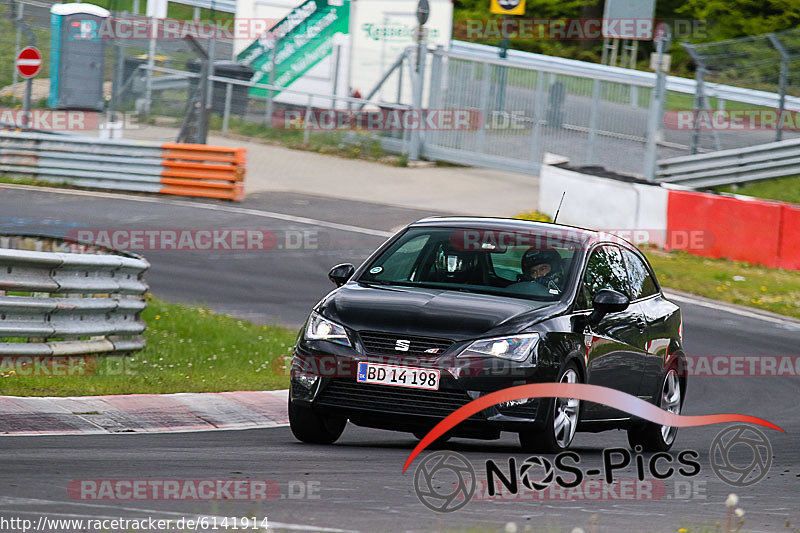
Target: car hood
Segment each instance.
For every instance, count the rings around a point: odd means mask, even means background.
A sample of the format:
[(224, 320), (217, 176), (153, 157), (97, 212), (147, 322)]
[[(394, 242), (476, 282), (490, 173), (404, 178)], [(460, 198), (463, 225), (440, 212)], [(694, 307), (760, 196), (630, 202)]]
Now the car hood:
[(487, 336), (518, 333), (534, 323), (559, 313), (563, 304), (533, 301), (524, 299), (417, 287), (376, 286), (351, 282), (330, 293), (319, 305), (318, 310), (325, 316), (357, 331), (378, 331), (401, 334), (448, 338), (458, 340)]

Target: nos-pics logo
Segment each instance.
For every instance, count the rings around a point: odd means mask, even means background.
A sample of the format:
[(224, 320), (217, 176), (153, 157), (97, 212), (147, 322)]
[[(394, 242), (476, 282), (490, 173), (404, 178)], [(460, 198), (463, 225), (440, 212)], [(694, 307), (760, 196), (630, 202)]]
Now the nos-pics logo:
[[(740, 424), (723, 429), (713, 439), (709, 449), (709, 461), (712, 469), (718, 478), (726, 484), (737, 487), (746, 487), (760, 482), (769, 472), (772, 462), (772, 446), (764, 433), (750, 425)], [(446, 513), (464, 508), (474, 496), (478, 484), (474, 467), (462, 454), (446, 450), (428, 454), (417, 467), (414, 477), (414, 488), (420, 502), (435, 512)], [(523, 486), (529, 490), (540, 491), (550, 486), (554, 479), (553, 464), (546, 458), (536, 456), (526, 459), (519, 469), (519, 478)], [(695, 474), (699, 473), (700, 463), (694, 463), (697, 468)], [(680, 452), (693, 454), (697, 458), (698, 452)]]

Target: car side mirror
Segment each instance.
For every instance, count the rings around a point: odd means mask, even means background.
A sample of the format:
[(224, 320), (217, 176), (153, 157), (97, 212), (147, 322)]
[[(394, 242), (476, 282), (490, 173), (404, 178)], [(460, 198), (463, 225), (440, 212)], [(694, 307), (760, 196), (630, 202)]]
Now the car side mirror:
[(352, 276), (355, 272), (355, 267), (351, 264), (345, 263), (334, 266), (330, 271), (328, 275), (329, 279), (338, 287), (344, 285)]
[(609, 313), (621, 312), (628, 308), (630, 302), (627, 296), (617, 291), (609, 289), (602, 289), (593, 297), (593, 310), (588, 319), (589, 325), (596, 325)]

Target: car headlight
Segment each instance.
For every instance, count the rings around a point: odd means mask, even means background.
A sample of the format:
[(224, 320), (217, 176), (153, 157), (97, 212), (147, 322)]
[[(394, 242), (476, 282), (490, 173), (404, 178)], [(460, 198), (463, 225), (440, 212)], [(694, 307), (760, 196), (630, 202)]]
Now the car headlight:
[(539, 339), (539, 334), (535, 333), (512, 336), (477, 340), (473, 342), (462, 351), (460, 355), (467, 355), (490, 356), (502, 358), (520, 362), (525, 360), (532, 351)]
[(316, 312), (312, 312), (306, 325), (305, 336), (305, 340), (324, 340), (352, 347), (344, 327), (323, 317)]

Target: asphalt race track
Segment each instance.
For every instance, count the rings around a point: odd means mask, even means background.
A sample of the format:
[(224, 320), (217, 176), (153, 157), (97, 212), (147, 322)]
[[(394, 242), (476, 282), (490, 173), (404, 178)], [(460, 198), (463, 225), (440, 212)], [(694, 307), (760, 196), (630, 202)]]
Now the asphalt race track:
[[(413, 487), (414, 469), (429, 452), (423, 452), (404, 476), (401, 467), (417, 441), (410, 435), (348, 427), (339, 443), (328, 447), (296, 443), (288, 428), (161, 435), (120, 435), (0, 438), (5, 455), (0, 475), (0, 516), (65, 518), (113, 517), (268, 516), (273, 530), (424, 531), (465, 531), (468, 526), (483, 526), (479, 531), (500, 531), (508, 521), (540, 531), (571, 531), (573, 527), (599, 531), (672, 531), (724, 521), (726, 495), (736, 492), (746, 513), (746, 531), (796, 531), (800, 522), (800, 380), (797, 376), (780, 377), (697, 377), (690, 384), (684, 414), (742, 413), (765, 418), (786, 430), (786, 434), (764, 429), (773, 447), (773, 463), (766, 477), (754, 486), (736, 488), (723, 483), (710, 468), (709, 445), (724, 425), (680, 430), (673, 456), (683, 450), (697, 450), (701, 467), (697, 476), (668, 478), (654, 497), (623, 499), (614, 489), (594, 498), (559, 501), (514, 500), (472, 501), (454, 513), (436, 514), (420, 504)], [(280, 236), (288, 232), (310, 232), (318, 237), (316, 249), (253, 251), (164, 251), (144, 253), (153, 266), (147, 277), (154, 294), (172, 300), (202, 303), (218, 311), (257, 321), (299, 325), (312, 305), (332, 287), (326, 275), (330, 265), (346, 261), (358, 263), (385, 238), (387, 232), (428, 213), (383, 206), (282, 193), (250, 196), (244, 204), (212, 203), (140, 197), (141, 201), (0, 187), (0, 234), (17, 232), (61, 234), (77, 229), (266, 229)], [(683, 309), (686, 348), (691, 355), (797, 355), (800, 326), (676, 299)], [(69, 498), (66, 487), (72, 480), (100, 478), (159, 479), (268, 479), (277, 481), (281, 496), (268, 502), (84, 501)], [(509, 457), (524, 461), (511, 434), (498, 441), (455, 440), (435, 448), (460, 452), (470, 460), (479, 478), (485, 477), (485, 460), (492, 459), (506, 471)], [(574, 445), (584, 469), (601, 468), (603, 448), (628, 446), (622, 431), (596, 434), (578, 433)], [(617, 479), (633, 480), (637, 474), (633, 466), (620, 472)], [(293, 217), (310, 217), (320, 222), (301, 221)]]

